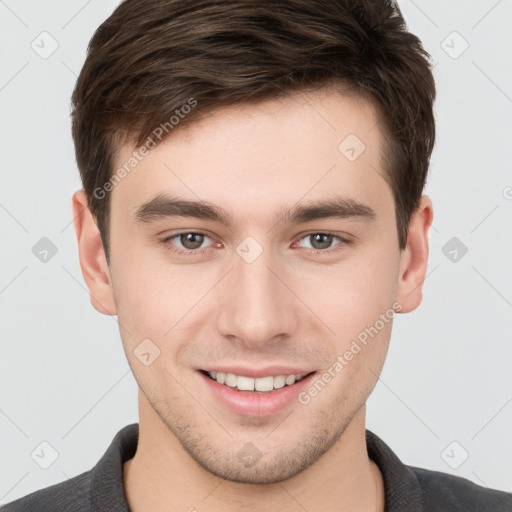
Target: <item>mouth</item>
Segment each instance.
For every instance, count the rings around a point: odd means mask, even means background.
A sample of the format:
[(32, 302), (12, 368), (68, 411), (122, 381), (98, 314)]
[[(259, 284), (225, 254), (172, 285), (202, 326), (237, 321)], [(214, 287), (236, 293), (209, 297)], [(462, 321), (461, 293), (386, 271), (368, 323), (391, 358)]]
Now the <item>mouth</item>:
[(275, 367), (264, 371), (247, 369), (231, 369), (239, 373), (228, 372), (226, 367), (223, 371), (208, 369), (201, 369), (197, 371), (205, 388), (204, 393), (222, 408), (230, 411), (238, 416), (263, 417), (268, 417), (279, 413), (285, 409), (299, 404), (298, 396), (301, 391), (312, 385), (318, 372), (305, 370)]

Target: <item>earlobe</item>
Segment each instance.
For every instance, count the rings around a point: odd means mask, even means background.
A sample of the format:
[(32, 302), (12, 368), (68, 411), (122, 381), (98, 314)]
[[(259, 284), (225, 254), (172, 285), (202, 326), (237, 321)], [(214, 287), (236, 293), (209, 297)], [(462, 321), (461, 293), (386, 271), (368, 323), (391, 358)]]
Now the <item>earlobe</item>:
[(88, 205), (87, 197), (84, 190), (80, 189), (73, 194), (72, 205), (75, 231), (77, 238), (81, 270), (85, 281), (90, 292), (91, 303), (96, 310), (106, 315), (116, 315), (116, 309), (113, 292), (110, 280), (110, 273), (106, 259), (103, 245), (98, 227)]
[(402, 306), (400, 312), (405, 313), (412, 311), (418, 307), (422, 299), (422, 289), (427, 270), (429, 249), (428, 240), (428, 234), (433, 218), (433, 209), (432, 202), (428, 196), (423, 195), (420, 200), (419, 206), (413, 214), (409, 226), (407, 246), (402, 252), (401, 256), (398, 280), (397, 300)]

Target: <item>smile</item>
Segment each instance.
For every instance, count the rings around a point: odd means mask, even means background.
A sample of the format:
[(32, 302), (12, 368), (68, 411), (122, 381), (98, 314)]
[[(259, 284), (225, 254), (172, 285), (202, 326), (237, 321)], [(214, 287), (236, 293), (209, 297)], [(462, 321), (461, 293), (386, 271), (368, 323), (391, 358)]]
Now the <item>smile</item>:
[(271, 416), (287, 408), (299, 403), (297, 397), (302, 390), (307, 388), (316, 379), (318, 372), (304, 367), (292, 367), (285, 365), (272, 365), (265, 368), (235, 367), (212, 367), (198, 370), (197, 373), (201, 378), (206, 396), (212, 397), (218, 405), (229, 410), (237, 415), (258, 417)]

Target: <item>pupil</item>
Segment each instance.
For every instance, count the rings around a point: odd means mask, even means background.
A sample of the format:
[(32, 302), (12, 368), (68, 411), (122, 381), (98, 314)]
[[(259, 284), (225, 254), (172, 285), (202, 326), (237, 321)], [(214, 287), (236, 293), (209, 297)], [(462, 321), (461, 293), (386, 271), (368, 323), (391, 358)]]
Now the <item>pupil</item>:
[(188, 249), (196, 249), (200, 247), (203, 241), (203, 237), (205, 236), (197, 233), (188, 233), (184, 235), (181, 235), (181, 240), (180, 240), (184, 247)]
[[(320, 249), (321, 248), (327, 248), (329, 247), (332, 240), (332, 235), (320, 233), (313, 235), (313, 237), (314, 243), (312, 244), (314, 248)], [(320, 247), (316, 247), (315, 245), (318, 241), (318, 237), (325, 237), (327, 238), (322, 241), (322, 240), (319, 241), (320, 245)]]

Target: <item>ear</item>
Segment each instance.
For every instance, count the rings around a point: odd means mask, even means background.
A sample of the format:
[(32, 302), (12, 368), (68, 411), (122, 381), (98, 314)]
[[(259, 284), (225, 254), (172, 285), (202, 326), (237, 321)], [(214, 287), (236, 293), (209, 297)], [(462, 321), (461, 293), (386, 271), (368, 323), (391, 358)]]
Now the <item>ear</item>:
[(98, 311), (106, 315), (116, 315), (116, 309), (113, 292), (111, 285), (111, 278), (99, 230), (94, 217), (89, 209), (86, 195), (84, 190), (80, 189), (73, 194), (72, 202), (74, 227), (77, 238), (81, 270), (85, 281), (90, 292), (91, 305)]
[(406, 313), (412, 311), (418, 307), (422, 300), (422, 287), (425, 279), (428, 263), (429, 246), (428, 245), (428, 234), (433, 218), (433, 209), (432, 202), (428, 196), (423, 195), (420, 200), (419, 205), (411, 217), (409, 228), (406, 248), (401, 253), (398, 287), (397, 292), (397, 300), (401, 305), (400, 313)]

